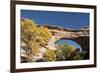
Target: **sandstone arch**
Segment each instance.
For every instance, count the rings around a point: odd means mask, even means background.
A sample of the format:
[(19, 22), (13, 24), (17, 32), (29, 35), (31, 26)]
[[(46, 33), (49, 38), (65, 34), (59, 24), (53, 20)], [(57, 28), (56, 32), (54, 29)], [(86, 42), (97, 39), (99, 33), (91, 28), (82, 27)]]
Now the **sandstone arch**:
[(88, 57), (86, 58), (89, 58), (89, 29), (87, 28), (84, 29), (84, 28), (76, 30), (77, 29), (67, 29), (55, 26), (50, 26), (44, 25), (44, 27), (47, 27), (52, 33), (52, 34), (54, 38), (55, 36), (55, 40), (53, 37), (53, 40), (51, 38), (52, 42), (53, 43), (54, 43), (59, 40), (63, 38), (69, 39), (74, 41), (80, 45), (83, 51), (87, 51)]

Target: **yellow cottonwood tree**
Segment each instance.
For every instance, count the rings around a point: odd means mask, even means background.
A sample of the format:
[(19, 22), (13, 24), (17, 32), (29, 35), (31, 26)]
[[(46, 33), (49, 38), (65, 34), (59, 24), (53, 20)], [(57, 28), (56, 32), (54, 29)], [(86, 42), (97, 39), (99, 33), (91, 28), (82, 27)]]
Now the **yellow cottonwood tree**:
[(50, 39), (52, 35), (50, 31), (49, 32), (48, 28), (41, 26), (37, 28), (36, 32), (37, 36), (39, 36), (40, 41), (41, 39), (41, 44), (44, 43), (42, 44), (46, 44), (46, 42)]
[(32, 20), (24, 19), (22, 20), (21, 21), (21, 41), (22, 41), (28, 46), (30, 46), (30, 41), (33, 41), (35, 36), (34, 32), (36, 28), (37, 28), (35, 24)]
[(45, 45), (49, 39), (50, 39), (52, 35), (50, 31), (49, 32), (48, 28), (40, 26), (41, 27), (37, 27), (35, 22), (31, 20), (27, 19), (21, 19), (21, 41), (25, 43), (27, 47), (27, 48), (31, 49), (31, 53), (33, 54), (37, 54), (41, 45)]

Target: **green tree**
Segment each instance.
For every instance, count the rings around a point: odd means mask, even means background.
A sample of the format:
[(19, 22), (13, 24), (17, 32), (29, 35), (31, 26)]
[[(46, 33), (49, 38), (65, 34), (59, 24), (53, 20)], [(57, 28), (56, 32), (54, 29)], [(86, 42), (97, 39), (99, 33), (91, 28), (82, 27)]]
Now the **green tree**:
[(46, 61), (55, 61), (56, 60), (56, 56), (55, 51), (48, 49), (47, 48), (46, 52), (43, 53), (45, 54), (43, 54)]
[(76, 55), (75, 55), (73, 59), (76, 60), (80, 60), (81, 58), (82, 57), (78, 54)]
[(57, 50), (55, 51), (56, 55), (56, 61), (64, 61), (65, 60), (65, 56), (64, 56), (62, 51), (61, 50)]
[(62, 54), (65, 58), (66, 59), (68, 60), (70, 58), (71, 54), (75, 49), (75, 47), (71, 45), (66, 44), (62, 44), (61, 43), (60, 48), (62, 52)]

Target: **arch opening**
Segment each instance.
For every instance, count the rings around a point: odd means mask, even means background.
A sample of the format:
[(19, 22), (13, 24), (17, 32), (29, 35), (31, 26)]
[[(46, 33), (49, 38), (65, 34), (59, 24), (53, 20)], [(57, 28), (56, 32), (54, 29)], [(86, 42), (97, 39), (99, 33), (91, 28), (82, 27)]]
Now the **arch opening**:
[(60, 39), (55, 42), (56, 45), (60, 45), (64, 44), (69, 45), (75, 47), (75, 49), (78, 49), (80, 53), (81, 52), (83, 51), (81, 45), (79, 44), (75, 41), (71, 39), (63, 38)]

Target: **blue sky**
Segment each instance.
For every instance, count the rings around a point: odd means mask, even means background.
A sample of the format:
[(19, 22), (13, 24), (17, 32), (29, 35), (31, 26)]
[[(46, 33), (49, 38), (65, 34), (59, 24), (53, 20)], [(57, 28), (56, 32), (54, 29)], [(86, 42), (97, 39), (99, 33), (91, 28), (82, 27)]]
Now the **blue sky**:
[(74, 12), (63, 12), (49, 11), (44, 11), (30, 10), (21, 10), (21, 18), (27, 18), (33, 20), (38, 24), (53, 25), (62, 26), (60, 27), (68, 28), (79, 29), (81, 27), (85, 26), (89, 26), (89, 13), (80, 13), (76, 12), (78, 13)]

